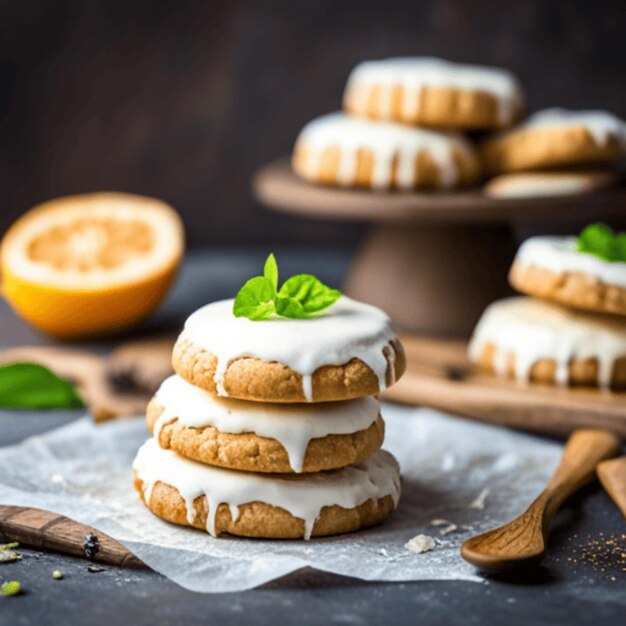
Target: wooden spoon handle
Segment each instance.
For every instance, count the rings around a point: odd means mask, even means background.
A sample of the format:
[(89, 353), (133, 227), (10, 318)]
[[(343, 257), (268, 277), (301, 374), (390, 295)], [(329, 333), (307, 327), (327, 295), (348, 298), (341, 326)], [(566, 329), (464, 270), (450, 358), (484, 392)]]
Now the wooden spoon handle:
[(593, 479), (598, 463), (614, 456), (619, 452), (621, 445), (620, 439), (611, 432), (597, 429), (581, 429), (575, 431), (568, 440), (559, 464), (546, 489), (550, 502), (549, 508), (555, 511), (565, 499), (589, 481)]
[(626, 455), (622, 457), (600, 463), (597, 469), (598, 477), (606, 492), (611, 497), (626, 519)]

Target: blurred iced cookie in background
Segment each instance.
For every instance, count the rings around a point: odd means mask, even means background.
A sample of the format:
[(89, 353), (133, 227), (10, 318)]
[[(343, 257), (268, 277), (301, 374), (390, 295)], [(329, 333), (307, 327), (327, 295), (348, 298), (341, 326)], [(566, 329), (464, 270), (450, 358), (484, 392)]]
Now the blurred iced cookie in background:
[(307, 124), (298, 137), (294, 151), (293, 164), (294, 170), (303, 178), (309, 181), (334, 185), (369, 187), (375, 189), (448, 189), (470, 185), (478, 179), (479, 173), (478, 161), (473, 146), (462, 135), (408, 127), (395, 123), (374, 121), (351, 116), (338, 112), (318, 118)]
[(508, 131), (491, 136), (482, 143), (481, 149), (485, 170), (491, 174), (555, 168), (565, 168), (578, 165), (598, 164), (610, 167), (619, 159), (626, 155), (626, 124), (616, 116), (606, 111), (599, 110), (587, 111), (573, 111), (561, 108), (552, 108), (536, 112), (518, 126)]
[(344, 96), (344, 109), (351, 114), (421, 126), (465, 130), (505, 128), (519, 119), (523, 110), (524, 99), (521, 87), (513, 74), (504, 69), (447, 62), (441, 59), (426, 57), (403, 57), (363, 62), (356, 66), (350, 75)]
[(618, 389), (626, 388), (626, 325), (620, 319), (588, 313), (579, 312), (540, 300), (526, 297), (515, 297), (496, 302), (488, 308), (477, 327), (470, 345), (470, 357), (481, 369), (501, 377), (513, 378), (527, 382), (574, 386), (587, 386)]
[(583, 230), (579, 237), (563, 236), (530, 237), (520, 246), (510, 272), (509, 281), (514, 288), (523, 293), (564, 305), (595, 312), (626, 316), (626, 234), (613, 232), (607, 225), (593, 224)]
[(523, 198), (531, 198), (555, 196), (584, 194), (616, 186), (620, 180), (620, 176), (617, 172), (606, 170), (573, 170), (565, 171), (523, 172), (518, 173), (502, 174), (491, 179), (483, 186), (483, 192), (490, 197), (498, 199)]

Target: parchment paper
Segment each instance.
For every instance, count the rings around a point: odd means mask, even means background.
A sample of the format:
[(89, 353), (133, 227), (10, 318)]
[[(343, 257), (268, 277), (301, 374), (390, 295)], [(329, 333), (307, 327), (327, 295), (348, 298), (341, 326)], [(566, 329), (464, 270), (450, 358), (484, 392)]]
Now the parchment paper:
[[(201, 593), (246, 590), (306, 566), (368, 580), (399, 581), (446, 579), (479, 580), (472, 567), (459, 558), (459, 547), (467, 537), (514, 517), (522, 511), (538, 493), (556, 465), (561, 449), (557, 444), (496, 427), (468, 422), (426, 409), (410, 409), (387, 404), (382, 407), (387, 426), (386, 448), (395, 454), (401, 464), (403, 479), (401, 504), (392, 518), (380, 527), (333, 538), (298, 541), (245, 540), (229, 537), (215, 539), (200, 531), (178, 527), (159, 520), (143, 507), (132, 487), (131, 464), (137, 449), (148, 436), (143, 419), (112, 422), (96, 427), (88, 417), (12, 447), (0, 448), (0, 503), (37, 507), (51, 510), (100, 529), (130, 548), (144, 563), (184, 587)], [(421, 533), (434, 537), (438, 541), (433, 551), (417, 555), (404, 547), (408, 540)], [(432, 526), (432, 520), (450, 520), (459, 530), (440, 536), (443, 526)], [(488, 488), (483, 510), (475, 501)]]

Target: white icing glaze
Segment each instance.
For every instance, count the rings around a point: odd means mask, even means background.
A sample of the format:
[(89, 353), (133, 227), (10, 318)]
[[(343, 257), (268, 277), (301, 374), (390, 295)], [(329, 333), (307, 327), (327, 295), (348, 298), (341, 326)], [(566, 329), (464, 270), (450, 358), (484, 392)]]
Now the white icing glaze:
[(557, 366), (555, 377), (557, 384), (568, 384), (568, 365), (572, 359), (598, 359), (598, 385), (609, 388), (614, 364), (618, 358), (626, 356), (626, 323), (604, 316), (578, 312), (562, 307), (526, 297), (515, 297), (496, 302), (488, 307), (475, 329), (469, 348), (470, 357), (475, 363), (489, 343), (495, 346), (494, 368), (499, 375), (505, 375), (507, 370), (507, 359), (512, 355), (515, 359), (515, 376), (521, 380), (528, 380), (533, 364), (542, 359), (553, 359)]
[(525, 130), (583, 127), (588, 130), (596, 143), (601, 146), (606, 144), (610, 137), (614, 137), (619, 143), (622, 148), (626, 150), (626, 124), (614, 115), (606, 111), (599, 110), (573, 111), (562, 108), (550, 108), (535, 113), (528, 118), (518, 129)]
[(390, 122), (375, 121), (349, 116), (341, 112), (335, 112), (316, 119), (308, 123), (301, 132), (296, 143), (296, 149), (306, 147), (307, 160), (304, 166), (310, 176), (319, 174), (322, 155), (326, 149), (337, 145), (341, 150), (337, 180), (340, 185), (350, 186), (356, 182), (358, 150), (370, 149), (374, 155), (372, 178), (372, 188), (385, 190), (391, 186), (394, 163), (397, 161), (396, 183), (399, 188), (412, 189), (416, 182), (416, 166), (418, 155), (426, 150), (439, 170), (441, 183), (444, 188), (452, 188), (458, 182), (459, 172), (453, 158), (454, 151), (465, 154), (469, 160), (473, 158), (471, 145), (460, 134), (439, 132), (408, 127)]
[(617, 182), (617, 177), (611, 173), (549, 172), (530, 172), (524, 173), (504, 174), (491, 179), (484, 187), (485, 193), (493, 197), (504, 198), (523, 198), (568, 195), (573, 195), (587, 192), (610, 185)]
[(615, 285), (626, 289), (626, 262), (611, 262), (605, 261), (593, 255), (576, 251), (576, 238), (560, 236), (544, 236), (527, 239), (520, 247), (516, 256), (515, 262), (525, 266), (536, 266), (557, 273), (580, 273), (609, 285)]
[(322, 473), (287, 477), (276, 475), (268, 476), (213, 467), (186, 459), (169, 450), (162, 450), (152, 437), (140, 449), (132, 466), (143, 483), (144, 498), (149, 502), (154, 485), (160, 481), (177, 489), (185, 502), (188, 522), (192, 524), (194, 517), (193, 501), (198, 497), (206, 495), (208, 507), (207, 531), (215, 536), (215, 516), (218, 506), (223, 503), (229, 505), (234, 521), (239, 516), (238, 506), (257, 501), (280, 507), (305, 522), (304, 538), (310, 538), (316, 519), (325, 506), (337, 505), (349, 510), (371, 499), (377, 500), (391, 495), (396, 506), (400, 495), (400, 479), (398, 463), (387, 451), (379, 451), (362, 464)]
[(306, 451), (311, 439), (320, 438), (333, 434), (352, 434), (369, 428), (376, 420), (380, 411), (380, 403), (372, 397), (344, 401), (312, 404), (283, 404), (261, 403), (219, 398), (188, 383), (178, 376), (171, 376), (163, 382), (155, 396), (156, 401), (164, 408), (155, 425), (154, 432), (156, 440), (163, 425), (177, 418), (182, 425), (197, 428), (212, 426), (222, 432), (236, 434), (249, 432), (278, 441), (287, 451), (292, 469), (296, 472), (302, 472)]
[(403, 86), (406, 95), (403, 101), (403, 115), (413, 119), (419, 112), (419, 93), (424, 88), (449, 88), (487, 93), (497, 100), (501, 126), (512, 122), (521, 107), (523, 98), (521, 88), (516, 78), (506, 70), (498, 68), (451, 63), (441, 59), (426, 57), (402, 57), (362, 62), (354, 68), (348, 80), (347, 92), (354, 90), (364, 101), (360, 103), (359, 109), (365, 110), (367, 103), (365, 99), (369, 97), (368, 91), (377, 85), (388, 88), (383, 93), (386, 99), (381, 106), (381, 113), (386, 116), (390, 116), (392, 109), (392, 87)]
[(379, 389), (384, 391), (386, 384), (387, 360), (383, 351), (389, 346), (395, 335), (388, 317), (381, 309), (342, 296), (325, 314), (315, 318), (303, 320), (291, 319), (273, 319), (265, 321), (252, 321), (246, 318), (237, 318), (232, 314), (233, 300), (224, 300), (204, 306), (191, 315), (186, 322), (182, 337), (216, 356), (218, 361), (214, 378), (219, 396), (229, 396), (223, 385), (224, 375), (230, 362), (240, 357), (255, 357), (264, 361), (283, 363), (303, 377), (303, 392), (307, 401), (312, 402), (312, 375), (320, 367), (326, 365), (344, 365), (354, 358), (358, 358), (371, 368), (378, 380)]

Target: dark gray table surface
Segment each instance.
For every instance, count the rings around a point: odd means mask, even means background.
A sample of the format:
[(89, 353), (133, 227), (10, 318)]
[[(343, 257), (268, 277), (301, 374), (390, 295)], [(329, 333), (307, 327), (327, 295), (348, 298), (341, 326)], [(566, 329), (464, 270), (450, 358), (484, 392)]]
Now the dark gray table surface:
[[(542, 566), (516, 575), (484, 578), (482, 583), (443, 581), (408, 583), (370, 583), (309, 570), (302, 571), (252, 591), (207, 596), (187, 591), (149, 570), (128, 570), (107, 566), (103, 572), (89, 573), (86, 560), (24, 548), (22, 562), (0, 565), (0, 580), (18, 579), (25, 590), (21, 596), (0, 599), (0, 622), (1, 626), (122, 623), (155, 626), (163, 624), (277, 624), (282, 623), (395, 624), (621, 624), (626, 623), (626, 559), (607, 554), (606, 540), (612, 538), (624, 545), (626, 524), (615, 507), (596, 484), (569, 502), (557, 518), (550, 542), (550, 551)], [(207, 301), (232, 295), (237, 286), (246, 278), (258, 272), (264, 258), (264, 251), (231, 249), (190, 254), (176, 286), (147, 329), (179, 326), (190, 311)], [(348, 267), (349, 253), (330, 250), (279, 250), (279, 260), (285, 274), (309, 270), (336, 286)], [(0, 412), (0, 445), (8, 445), (77, 418), (77, 412), (5, 412)], [(49, 342), (19, 322), (4, 304), (0, 302), (0, 346)], [(66, 575), (63, 581), (53, 581), (50, 573), (57, 568)]]

